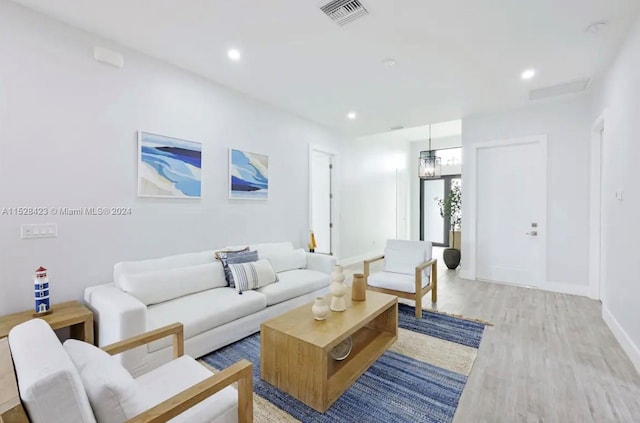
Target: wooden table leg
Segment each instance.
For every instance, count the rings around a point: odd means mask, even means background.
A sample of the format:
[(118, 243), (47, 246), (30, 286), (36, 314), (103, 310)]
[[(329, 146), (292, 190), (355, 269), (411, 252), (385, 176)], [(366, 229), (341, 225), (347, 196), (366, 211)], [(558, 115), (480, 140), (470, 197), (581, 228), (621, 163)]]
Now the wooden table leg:
[(84, 341), (93, 345), (94, 343), (93, 318), (90, 317), (80, 323), (70, 326), (70, 334), (72, 338)]

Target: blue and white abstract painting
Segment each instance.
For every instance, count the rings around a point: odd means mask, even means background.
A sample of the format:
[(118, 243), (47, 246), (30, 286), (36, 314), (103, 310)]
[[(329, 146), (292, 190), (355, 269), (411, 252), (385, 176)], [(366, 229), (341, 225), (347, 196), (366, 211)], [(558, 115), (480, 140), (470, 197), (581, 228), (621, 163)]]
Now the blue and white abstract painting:
[(193, 142), (139, 131), (138, 195), (144, 197), (187, 198), (201, 198), (201, 181), (202, 147), (201, 143)]
[(245, 199), (266, 200), (268, 196), (268, 156), (231, 149), (230, 150), (229, 175), (230, 199)]

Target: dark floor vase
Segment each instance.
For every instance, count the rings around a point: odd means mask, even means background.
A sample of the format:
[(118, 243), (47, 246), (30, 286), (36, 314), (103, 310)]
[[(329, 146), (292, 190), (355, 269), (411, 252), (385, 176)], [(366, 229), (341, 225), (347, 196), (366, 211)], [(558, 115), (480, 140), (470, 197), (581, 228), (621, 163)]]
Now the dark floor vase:
[(448, 269), (455, 269), (460, 265), (461, 255), (460, 250), (453, 248), (448, 248), (444, 250), (443, 257), (445, 263)]

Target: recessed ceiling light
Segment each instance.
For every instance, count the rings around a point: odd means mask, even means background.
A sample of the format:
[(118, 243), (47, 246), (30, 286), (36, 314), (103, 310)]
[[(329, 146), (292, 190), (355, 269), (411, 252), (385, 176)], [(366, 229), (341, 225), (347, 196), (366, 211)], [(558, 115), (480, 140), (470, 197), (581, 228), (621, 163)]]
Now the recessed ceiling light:
[(355, 112), (350, 112), (347, 114), (347, 118), (350, 120), (355, 120), (357, 116)]
[(391, 58), (387, 58), (383, 60), (382, 63), (385, 67), (392, 67), (396, 65), (396, 63), (395, 59)]
[(522, 72), (521, 77), (524, 80), (530, 80), (536, 75), (536, 71), (533, 69), (529, 69)]
[(239, 61), (241, 57), (241, 54), (239, 50), (235, 49), (231, 49), (229, 50), (228, 51), (228, 57), (233, 61)]
[(605, 28), (608, 23), (607, 21), (603, 20), (599, 21), (598, 21), (591, 24), (585, 28), (585, 31), (592, 34), (595, 34), (599, 32), (603, 29)]

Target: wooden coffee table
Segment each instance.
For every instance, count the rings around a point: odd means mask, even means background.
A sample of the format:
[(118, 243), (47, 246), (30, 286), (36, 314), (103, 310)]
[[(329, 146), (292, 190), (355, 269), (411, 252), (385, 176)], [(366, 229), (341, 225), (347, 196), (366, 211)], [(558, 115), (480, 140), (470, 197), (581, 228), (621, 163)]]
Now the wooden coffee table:
[[(397, 297), (367, 290), (367, 301), (355, 302), (343, 312), (330, 312), (325, 321), (315, 321), (311, 311), (312, 304), (305, 305), (261, 324), (261, 373), (262, 379), (320, 412), (326, 411), (369, 367), (377, 359), (396, 341), (398, 328)], [(331, 357), (332, 349), (350, 336), (352, 339), (352, 350), (346, 359), (339, 361)]]

